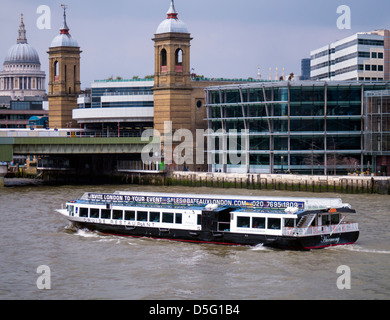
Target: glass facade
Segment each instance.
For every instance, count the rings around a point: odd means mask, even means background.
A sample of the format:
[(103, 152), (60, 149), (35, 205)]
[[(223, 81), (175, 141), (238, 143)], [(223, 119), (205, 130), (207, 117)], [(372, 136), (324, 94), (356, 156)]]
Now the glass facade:
[[(372, 160), (365, 148), (365, 142), (368, 137), (365, 133), (366, 119), (365, 114), (364, 93), (373, 90), (383, 90), (388, 88), (389, 83), (385, 82), (372, 83), (344, 82), (297, 81), (232, 85), (206, 88), (206, 93), (209, 130), (208, 135), (208, 158), (209, 170), (218, 172), (261, 173), (289, 172), (311, 174), (339, 174), (354, 171), (363, 171), (372, 168)], [(241, 157), (239, 163), (231, 161), (232, 156), (237, 155)], [(231, 142), (233, 136), (238, 143), (234, 146)]]
[[(148, 87), (137, 87), (130, 86), (126, 87), (101, 87), (95, 88), (97, 87), (92, 87), (91, 94), (92, 99), (92, 103), (91, 108), (112, 107), (126, 107), (137, 106), (137, 104), (137, 103), (132, 103), (132, 101), (120, 102), (114, 102), (104, 105), (101, 98), (105, 96), (132, 96), (149, 95), (153, 95), (152, 86)], [(153, 100), (147, 106), (153, 107)], [(138, 106), (141, 104), (138, 102)]]
[(390, 90), (379, 90), (375, 91), (369, 91), (365, 92), (365, 126), (364, 130), (365, 140), (365, 149), (371, 161), (372, 168), (379, 174), (390, 175)]

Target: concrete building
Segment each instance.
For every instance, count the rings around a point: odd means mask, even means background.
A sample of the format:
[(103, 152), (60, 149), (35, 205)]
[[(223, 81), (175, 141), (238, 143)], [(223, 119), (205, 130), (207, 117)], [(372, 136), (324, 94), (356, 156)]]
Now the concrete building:
[(311, 73), (310, 75), (312, 80), (333, 80), (337, 81), (344, 80), (373, 81), (377, 81), (390, 80), (390, 30), (379, 30), (375, 31), (357, 33), (351, 36), (337, 41), (312, 51), (311, 52)]
[(152, 89), (154, 85), (153, 79), (143, 79), (121, 80), (97, 80), (92, 83), (88, 93), (84, 93), (77, 98), (78, 108), (73, 110), (73, 118), (81, 128), (98, 133), (102, 136), (140, 136), (144, 130), (153, 128), (153, 121), (154, 117), (153, 110), (153, 93)]
[(76, 127), (77, 123), (72, 118), (72, 110), (77, 108), (77, 98), (80, 93), (80, 58), (81, 50), (76, 40), (70, 35), (66, 20), (66, 8), (64, 5), (64, 19), (63, 24), (60, 30), (60, 34), (55, 37), (52, 42), (49, 49), (49, 102), (49, 126), (52, 128), (59, 128)]
[(29, 127), (29, 119), (35, 116), (40, 117), (44, 117), (48, 116), (48, 111), (43, 108), (44, 102), (41, 97), (24, 97), (23, 101), (7, 100), (10, 105), (8, 108), (0, 107), (0, 128), (4, 129), (21, 128), (25, 128)]

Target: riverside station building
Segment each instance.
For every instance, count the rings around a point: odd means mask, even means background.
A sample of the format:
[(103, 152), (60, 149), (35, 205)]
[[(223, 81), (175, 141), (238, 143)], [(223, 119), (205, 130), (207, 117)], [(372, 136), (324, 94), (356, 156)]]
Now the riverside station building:
[[(78, 95), (77, 108), (72, 109), (72, 117), (76, 124), (72, 127), (95, 131), (103, 136), (124, 136), (141, 137), (143, 131), (147, 129), (155, 129), (160, 135), (162, 143), (162, 162), (167, 152), (172, 152), (164, 148), (164, 136), (182, 128), (190, 131), (195, 138), (197, 129), (207, 130), (205, 99), (204, 89), (209, 86), (254, 82), (258, 80), (250, 79), (239, 79), (207, 78), (191, 73), (191, 44), (192, 38), (189, 30), (184, 22), (180, 20), (173, 1), (171, 1), (166, 17), (158, 26), (153, 38), (155, 55), (155, 70), (153, 78), (141, 79), (96, 80), (91, 84), (91, 88), (88, 92)], [(182, 164), (173, 163), (165, 166), (166, 170), (177, 170), (206, 171), (205, 161), (199, 164), (193, 161)], [(121, 169), (142, 168), (141, 159), (121, 163)], [(193, 146), (193, 153), (196, 154), (196, 142)], [(167, 131), (166, 123), (172, 124)]]
[[(166, 122), (171, 122), (170, 132), (187, 128), (195, 139), (198, 129), (207, 130), (205, 134), (206, 146), (204, 163), (190, 163), (166, 165), (164, 170), (179, 170), (244, 173), (265, 173), (286, 172), (314, 174), (342, 174), (353, 171), (382, 173), (390, 174), (389, 123), (389, 102), (388, 95), (389, 83), (385, 80), (323, 81), (281, 81), (277, 82), (237, 79), (207, 79), (192, 74), (190, 55), (192, 36), (184, 22), (180, 20), (172, 0), (165, 19), (160, 23), (153, 37), (155, 56), (154, 60), (155, 68), (153, 80), (140, 79), (140, 81), (116, 80), (94, 81), (89, 95), (80, 96), (80, 47), (70, 35), (64, 12), (64, 25), (50, 47), (49, 122), (58, 121), (58, 127), (64, 128), (70, 120), (74, 128), (84, 127), (100, 131), (108, 136), (120, 136), (124, 133), (133, 136), (141, 136), (143, 129), (152, 128), (161, 134), (162, 146), (167, 133)], [(142, 159), (130, 159), (127, 165), (123, 165), (124, 170), (133, 168), (136, 164), (142, 164)], [(168, 151), (162, 147), (160, 162), (165, 160)], [(193, 142), (193, 155), (197, 152), (197, 143)], [(239, 162), (232, 160), (234, 155), (241, 158)], [(235, 139), (239, 142), (234, 145), (229, 143)], [(58, 120), (56, 110), (63, 116)], [(71, 76), (66, 76), (71, 71)]]

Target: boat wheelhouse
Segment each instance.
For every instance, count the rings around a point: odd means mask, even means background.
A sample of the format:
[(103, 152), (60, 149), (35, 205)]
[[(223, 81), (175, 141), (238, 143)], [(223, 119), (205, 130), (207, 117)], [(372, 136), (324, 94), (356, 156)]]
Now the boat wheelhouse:
[(358, 224), (346, 221), (347, 216), (356, 212), (349, 205), (336, 198), (301, 198), (279, 197), (256, 197), (154, 193), (117, 192), (111, 194), (97, 193), (85, 193), (81, 198), (66, 203), (66, 208), (57, 210), (79, 228), (85, 228), (108, 234), (138, 237), (147, 237), (183, 241), (238, 245), (263, 245), (277, 248), (306, 250), (338, 245), (352, 244), (357, 241), (359, 234)]

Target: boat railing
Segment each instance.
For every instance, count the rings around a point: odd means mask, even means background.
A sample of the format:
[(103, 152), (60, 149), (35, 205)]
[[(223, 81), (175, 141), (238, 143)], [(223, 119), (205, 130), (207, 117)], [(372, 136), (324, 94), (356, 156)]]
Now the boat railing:
[(326, 234), (341, 233), (345, 232), (358, 231), (358, 223), (348, 222), (336, 225), (320, 226), (309, 227), (307, 228), (283, 227), (283, 235), (296, 236), (308, 236)]

